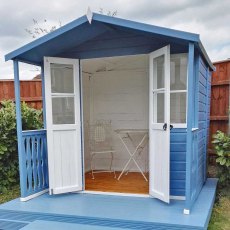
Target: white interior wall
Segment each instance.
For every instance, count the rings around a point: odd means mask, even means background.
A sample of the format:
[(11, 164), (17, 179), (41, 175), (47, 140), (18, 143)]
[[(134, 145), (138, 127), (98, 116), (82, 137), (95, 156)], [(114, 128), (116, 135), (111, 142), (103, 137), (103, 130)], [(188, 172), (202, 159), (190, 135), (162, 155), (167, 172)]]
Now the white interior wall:
[(82, 75), (82, 87), (83, 93), (82, 91), (83, 101), (83, 124), (84, 130), (83, 128), (84, 136), (84, 157), (85, 171), (89, 171), (90, 169), (89, 161), (90, 157), (89, 138), (89, 134), (88, 136), (89, 131), (90, 113), (90, 87), (89, 89), (90, 83), (90, 76), (87, 74), (83, 72)]
[[(91, 124), (98, 120), (111, 120), (113, 130), (122, 129), (148, 129), (148, 71), (148, 57), (145, 55), (137, 55), (139, 56), (118, 57), (114, 58), (100, 59), (86, 60), (82, 62), (83, 72), (83, 90), (85, 134), (85, 171), (90, 170), (90, 160), (89, 147), (88, 130), (86, 124), (88, 120)], [(113, 132), (113, 146), (116, 151), (114, 162), (114, 167), (116, 171), (121, 171), (129, 158), (128, 153), (115, 132)], [(104, 155), (96, 156), (95, 162), (98, 169), (106, 169), (109, 164), (109, 156)], [(148, 160), (148, 144), (142, 153), (141, 158), (140, 165), (143, 170), (147, 170)], [(131, 137), (136, 145), (142, 137), (141, 135), (136, 135)], [(131, 165), (131, 171), (137, 171), (137, 168)], [(91, 72), (90, 74), (86, 74), (85, 72)]]

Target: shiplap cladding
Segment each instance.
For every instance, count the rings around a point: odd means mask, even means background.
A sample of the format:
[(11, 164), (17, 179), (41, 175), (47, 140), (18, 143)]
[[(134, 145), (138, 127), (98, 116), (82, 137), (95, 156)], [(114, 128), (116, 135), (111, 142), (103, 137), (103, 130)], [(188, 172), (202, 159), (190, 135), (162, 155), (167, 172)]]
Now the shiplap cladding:
[(186, 168), (186, 136), (187, 134), (186, 129), (179, 128), (181, 129), (172, 129), (170, 135), (170, 195), (179, 196), (184, 196), (185, 194), (185, 188)]
[(198, 163), (197, 165), (198, 169), (197, 188), (197, 194), (200, 191), (206, 178), (206, 162), (207, 146), (208, 134), (210, 118), (210, 103), (211, 81), (211, 73), (208, 68), (203, 61), (201, 57), (199, 57), (199, 80), (198, 85), (199, 83), (198, 89), (199, 87), (198, 106), (198, 126), (199, 130), (198, 137)]

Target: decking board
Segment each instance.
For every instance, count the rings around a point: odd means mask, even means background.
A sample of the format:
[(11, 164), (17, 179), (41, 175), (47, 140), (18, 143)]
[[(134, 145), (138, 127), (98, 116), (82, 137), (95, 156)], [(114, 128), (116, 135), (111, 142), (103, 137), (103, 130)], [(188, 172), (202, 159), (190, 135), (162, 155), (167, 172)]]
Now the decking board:
[(209, 221), (213, 204), (215, 197), (217, 179), (208, 179), (201, 192), (196, 202), (190, 215), (183, 215), (184, 201), (173, 200), (170, 204), (166, 204), (155, 199), (149, 198), (143, 198), (99, 195), (83, 194), (71, 194), (51, 196), (45, 194), (32, 200), (26, 202), (22, 202), (18, 199), (16, 199), (7, 203), (0, 205), (0, 221), (9, 221), (29, 224), (37, 220), (48, 221), (54, 221), (66, 223), (81, 224), (96, 226), (101, 230), (101, 226), (131, 229), (202, 229), (206, 229)]

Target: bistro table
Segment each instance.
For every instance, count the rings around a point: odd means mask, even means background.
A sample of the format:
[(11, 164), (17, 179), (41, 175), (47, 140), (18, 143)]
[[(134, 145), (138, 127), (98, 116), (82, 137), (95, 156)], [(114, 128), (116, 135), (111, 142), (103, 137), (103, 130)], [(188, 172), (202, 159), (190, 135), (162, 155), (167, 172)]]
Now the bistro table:
[[(118, 178), (119, 181), (122, 175), (123, 175), (125, 171), (128, 171), (128, 168), (132, 160), (146, 181), (148, 181), (141, 168), (135, 158), (135, 156), (137, 153), (141, 154), (143, 151), (148, 142), (148, 129), (117, 129), (115, 131), (123, 144), (129, 155), (129, 158), (124, 167)], [(139, 134), (143, 135), (143, 136), (138, 143), (138, 144), (135, 148), (135, 145), (133, 140), (131, 137), (132, 133), (134, 135)], [(133, 152), (130, 147), (130, 145), (129, 147), (126, 140), (125, 142), (125, 139), (129, 139), (134, 147), (135, 149)]]

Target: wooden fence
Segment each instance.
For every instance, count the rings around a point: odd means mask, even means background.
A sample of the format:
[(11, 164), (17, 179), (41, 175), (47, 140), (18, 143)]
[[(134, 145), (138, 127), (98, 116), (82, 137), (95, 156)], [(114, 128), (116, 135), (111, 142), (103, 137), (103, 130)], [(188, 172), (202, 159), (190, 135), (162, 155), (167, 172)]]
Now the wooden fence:
[[(42, 107), (42, 89), (41, 80), (37, 79), (35, 80), (28, 80), (20, 81), (21, 99), (21, 101), (24, 101), (30, 106), (37, 109), (41, 109)], [(0, 101), (8, 99), (14, 100), (15, 96), (14, 91), (14, 81), (12, 80), (1, 80), (0, 83)]]
[(212, 75), (211, 101), (210, 122), (209, 143), (209, 154), (212, 155), (214, 154), (212, 143), (211, 144), (212, 139), (212, 135), (218, 130), (220, 130), (226, 133), (230, 132), (229, 131), (229, 97), (230, 71), (230, 60), (227, 60), (223, 61), (214, 63), (216, 70)]

